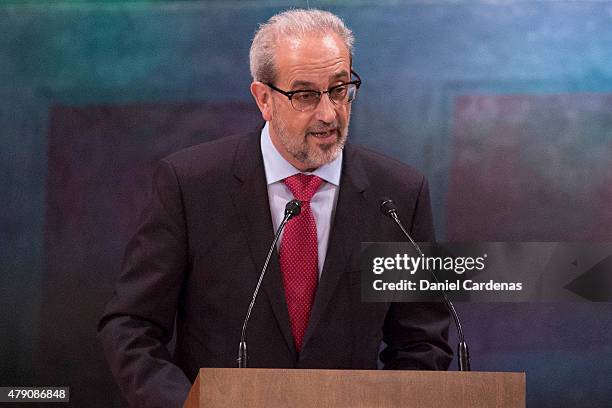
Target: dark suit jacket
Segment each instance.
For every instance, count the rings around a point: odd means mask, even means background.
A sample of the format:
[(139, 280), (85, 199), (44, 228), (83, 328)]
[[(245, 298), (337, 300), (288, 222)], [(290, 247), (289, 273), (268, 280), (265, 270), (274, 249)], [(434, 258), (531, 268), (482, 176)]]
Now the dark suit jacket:
[[(139, 229), (127, 247), (121, 274), (114, 294), (99, 325), (99, 332), (111, 369), (125, 396), (133, 407), (180, 407), (200, 367), (235, 367), (242, 323), (274, 233), (271, 220), (263, 163), (258, 134), (225, 138), (178, 152), (161, 161), (154, 176), (154, 193)], [(397, 161), (365, 149), (347, 145), (344, 154), (341, 184), (325, 262), (301, 354), (296, 353), (291, 333), (278, 259), (273, 257), (251, 316), (247, 335), (250, 367), (362, 369), (376, 369), (382, 339), (388, 345), (379, 355), (386, 369), (447, 369), (452, 356), (447, 340), (449, 316), (442, 304), (390, 303), (362, 303), (360, 299), (359, 246), (361, 241), (404, 241), (403, 237), (394, 224), (379, 212), (379, 199), (387, 195), (393, 198), (405, 223), (416, 241), (426, 241), (434, 239), (427, 182), (418, 171)], [(176, 344), (174, 354), (166, 348), (176, 328)]]

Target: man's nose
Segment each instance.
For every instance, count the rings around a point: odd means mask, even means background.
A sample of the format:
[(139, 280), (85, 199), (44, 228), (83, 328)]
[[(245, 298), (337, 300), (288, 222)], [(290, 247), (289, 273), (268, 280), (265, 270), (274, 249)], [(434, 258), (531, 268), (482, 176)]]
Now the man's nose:
[(329, 97), (329, 94), (320, 95), (322, 96), (316, 108), (315, 113), (315, 119), (327, 123), (333, 122), (336, 118), (336, 106)]

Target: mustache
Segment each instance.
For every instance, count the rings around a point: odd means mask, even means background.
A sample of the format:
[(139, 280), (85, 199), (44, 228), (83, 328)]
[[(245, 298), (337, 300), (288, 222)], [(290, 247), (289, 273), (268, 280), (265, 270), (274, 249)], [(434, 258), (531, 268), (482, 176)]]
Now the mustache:
[(329, 124), (322, 124), (316, 125), (312, 127), (309, 127), (307, 131), (309, 133), (320, 133), (327, 132), (340, 129), (340, 122), (336, 121)]

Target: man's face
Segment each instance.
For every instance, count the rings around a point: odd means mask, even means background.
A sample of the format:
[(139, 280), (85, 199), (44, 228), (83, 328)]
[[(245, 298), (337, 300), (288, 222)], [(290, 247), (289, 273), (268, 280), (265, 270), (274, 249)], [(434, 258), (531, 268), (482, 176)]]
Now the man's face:
[[(301, 112), (294, 109), (287, 97), (268, 88), (271, 100), (270, 136), (274, 145), (281, 155), (295, 167), (303, 171), (315, 169), (334, 160), (342, 150), (347, 139), (350, 114), (350, 105), (337, 105), (331, 102), (327, 94), (322, 95), (320, 102), (313, 111)], [(349, 51), (337, 35), (333, 34), (309, 36), (302, 39), (281, 39), (276, 55), (277, 80), (275, 86), (286, 91), (303, 90), (315, 90), (322, 91), (339, 84), (350, 81), (350, 58)]]

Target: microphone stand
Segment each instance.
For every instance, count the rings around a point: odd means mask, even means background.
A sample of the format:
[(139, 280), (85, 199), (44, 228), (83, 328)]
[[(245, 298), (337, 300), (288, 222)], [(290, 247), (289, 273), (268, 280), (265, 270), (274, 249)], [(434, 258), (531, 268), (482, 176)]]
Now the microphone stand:
[[(459, 341), (457, 349), (459, 371), (471, 371), (468, 346), (467, 345), (459, 318), (453, 304), (444, 290), (441, 290), (443, 301), (450, 312), (452, 316), (459, 335)], [(397, 208), (391, 199), (386, 198), (381, 201), (380, 208), (384, 215), (386, 215), (392, 218), (417, 251), (422, 258), (424, 255), (419, 246), (412, 238), (402, 224), (397, 215)], [(437, 283), (440, 283), (434, 271), (430, 270), (429, 271)]]
[(273, 252), (281, 234), (285, 226), (290, 219), (300, 214), (301, 208), (301, 202), (295, 199), (290, 201), (286, 204), (284, 217), (276, 233), (269, 250), (258, 281), (245, 317), (243, 324), (237, 360), (238, 368), (247, 368), (247, 355), (246, 332), (249, 318), (266, 271)]

